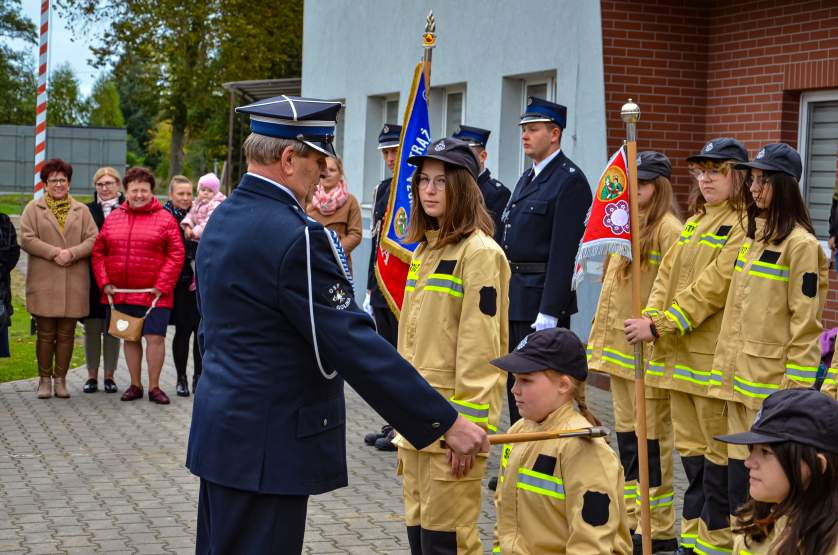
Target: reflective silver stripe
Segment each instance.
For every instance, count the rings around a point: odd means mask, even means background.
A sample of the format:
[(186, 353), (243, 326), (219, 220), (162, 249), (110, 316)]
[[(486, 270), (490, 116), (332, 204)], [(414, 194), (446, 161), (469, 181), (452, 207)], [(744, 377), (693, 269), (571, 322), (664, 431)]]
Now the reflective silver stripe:
[(613, 349), (604, 346), (603, 350), (602, 359), (624, 367), (630, 368), (634, 368), (634, 357)]
[(416, 284), (417, 283), (415, 279), (408, 279), (405, 284), (405, 287), (408, 288), (415, 288)]
[(664, 370), (665, 368), (663, 363), (654, 361), (649, 361), (647, 370), (646, 371), (647, 374), (655, 376), (664, 376)]
[(450, 401), (454, 408), (462, 415), (470, 419), (475, 419), (479, 421), (487, 421), (489, 414), (489, 408), (477, 408), (471, 405), (473, 404), (465, 404), (459, 401), (451, 399)]
[(763, 384), (748, 381), (743, 379), (738, 376), (734, 376), (734, 389), (747, 396), (758, 398), (764, 398), (775, 392), (779, 389), (779, 385)]
[(741, 272), (747, 262), (743, 260), (738, 258), (736, 261), (735, 265), (735, 269)]
[(762, 263), (758, 261), (754, 261), (748, 274), (760, 277), (765, 277), (779, 281), (789, 281), (789, 268), (785, 266), (781, 266), (772, 264)]
[(675, 365), (674, 376), (676, 379), (680, 379), (692, 382), (701, 385), (721, 385), (721, 372), (717, 370), (713, 370), (709, 372), (700, 371), (681, 365)]
[(707, 543), (698, 538), (694, 541), (696, 542), (693, 548), (695, 552), (701, 555), (732, 555), (732, 549), (721, 548)]
[(450, 290), (454, 292), (458, 293), (462, 295), (464, 291), (463, 285), (455, 282), (456, 281), (437, 278), (431, 278), (427, 280), (426, 288), (431, 287), (438, 287)]
[(662, 257), (661, 258), (661, 253), (658, 251), (650, 251), (649, 254), (649, 262), (654, 265), (659, 265)]
[(666, 314), (672, 318), (676, 323), (680, 330), (682, 335), (690, 331), (691, 327), (690, 323), (686, 317), (677, 305), (674, 304), (666, 310)]
[(729, 236), (721, 236), (707, 233), (701, 235), (700, 238), (699, 244), (704, 244), (710, 246), (714, 248), (720, 248), (725, 245), (726, 241), (728, 240)]
[(787, 364), (786, 367), (785, 374), (799, 381), (804, 381), (813, 383), (816, 379), (817, 375), (817, 367), (805, 367), (791, 364)]
[[(653, 509), (666, 507), (672, 505), (674, 500), (674, 491), (662, 495), (654, 497), (650, 497), (649, 502), (650, 508)], [(635, 502), (637, 506), (641, 505), (640, 495), (639, 497), (638, 495)]]
[(555, 477), (523, 468), (518, 468), (518, 477), (516, 486), (521, 489), (544, 495), (561, 499), (565, 499), (565, 493), (562, 481)]

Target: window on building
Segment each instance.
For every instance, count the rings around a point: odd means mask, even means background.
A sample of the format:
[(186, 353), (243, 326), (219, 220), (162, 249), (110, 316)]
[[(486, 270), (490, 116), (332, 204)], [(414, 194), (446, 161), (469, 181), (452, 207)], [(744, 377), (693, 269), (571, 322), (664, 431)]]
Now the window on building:
[(804, 167), (802, 188), (817, 237), (822, 240), (828, 239), (828, 223), (833, 195), (838, 187), (838, 91), (819, 91), (815, 93), (803, 93), (801, 100), (801, 109), (800, 146)]
[(463, 122), (465, 110), (465, 90), (464, 86), (457, 86), (455, 87), (447, 87), (443, 93), (444, 104), (443, 108), (444, 112), (444, 128), (441, 136), (450, 136), (457, 131), (459, 127)]
[[(379, 132), (385, 123), (392, 123), (401, 125), (402, 121), (402, 117), (399, 113), (399, 96), (396, 94), (385, 98), (384, 105), (384, 116), (378, 130)], [(391, 176), (391, 172), (381, 157), (380, 166), (380, 180), (386, 179), (386, 178)]]
[(362, 203), (367, 207), (373, 200), (373, 191), (380, 181), (390, 175), (379, 150), (377, 140), (384, 123), (395, 123), (400, 124), (401, 118), (399, 111), (399, 93), (384, 95), (374, 95), (367, 97), (367, 104), (365, 125), (366, 129), (364, 140), (363, 169), (363, 194)]

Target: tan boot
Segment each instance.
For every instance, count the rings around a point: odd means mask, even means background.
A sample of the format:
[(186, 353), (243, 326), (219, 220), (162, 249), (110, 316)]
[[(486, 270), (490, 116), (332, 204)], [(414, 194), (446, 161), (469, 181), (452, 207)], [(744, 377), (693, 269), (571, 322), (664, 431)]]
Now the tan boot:
[(56, 377), (53, 379), (54, 385), (54, 393), (55, 397), (60, 398), (70, 398), (69, 392), (66, 386), (66, 379), (62, 377)]
[(39, 380), (39, 384), (37, 390), (37, 398), (42, 399), (47, 399), (52, 397), (52, 378), (50, 377), (41, 376)]

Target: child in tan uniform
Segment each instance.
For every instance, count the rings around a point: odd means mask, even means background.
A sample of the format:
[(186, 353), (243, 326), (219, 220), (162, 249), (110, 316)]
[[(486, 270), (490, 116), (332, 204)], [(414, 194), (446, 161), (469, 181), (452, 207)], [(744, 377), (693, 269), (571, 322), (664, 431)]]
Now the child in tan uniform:
[[(617, 457), (604, 438), (569, 438), (504, 445), (498, 487), (495, 495), (496, 515), (494, 553), (523, 555), (550, 554), (629, 554), (632, 550), (623, 497), (623, 472)], [(515, 382), (512, 392), (522, 418), (509, 429), (509, 433), (577, 429), (591, 426), (590, 420), (577, 411), (573, 403), (575, 389), (582, 387), (587, 376), (586, 352), (581, 342), (571, 331), (561, 328), (553, 328), (531, 333), (512, 353), (491, 362), (514, 376)]]

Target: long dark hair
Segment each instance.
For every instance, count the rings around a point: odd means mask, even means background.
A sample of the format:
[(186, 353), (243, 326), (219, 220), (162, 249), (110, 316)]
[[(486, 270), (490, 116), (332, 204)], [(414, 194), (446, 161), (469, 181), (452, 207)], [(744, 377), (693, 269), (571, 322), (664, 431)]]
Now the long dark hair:
[[(817, 448), (793, 442), (782, 442), (770, 446), (790, 483), (789, 495), (780, 503), (763, 503), (751, 498), (737, 510), (733, 532), (746, 535), (746, 545), (753, 541), (762, 542), (771, 534), (778, 519), (788, 517), (788, 523), (771, 547), (773, 555), (821, 555), (832, 552), (838, 539), (838, 453), (821, 453), (827, 460), (826, 468), (822, 471)], [(801, 462), (810, 469), (808, 480), (804, 479)]]
[(748, 208), (747, 237), (754, 239), (756, 231), (756, 218), (764, 213), (766, 221), (762, 234), (759, 240), (765, 243), (771, 242), (776, 245), (784, 241), (798, 223), (810, 233), (814, 234), (814, 230), (804, 201), (800, 192), (798, 181), (794, 177), (782, 172), (771, 172), (765, 171), (765, 175), (768, 179), (768, 184), (763, 186), (771, 186), (773, 194), (770, 205), (764, 212), (759, 209), (754, 201)]
[(478, 228), (491, 237), (494, 232), (494, 224), (487, 211), (483, 197), (475, 180), (467, 170), (444, 162), (446, 183), (445, 193), (446, 205), (446, 213), (441, 222), (426, 214), (419, 199), (419, 180), (422, 164), (416, 168), (411, 181), (413, 203), (407, 235), (407, 242), (425, 242), (425, 231), (432, 229), (439, 229), (439, 236), (432, 248), (441, 248), (448, 244), (455, 244)]

